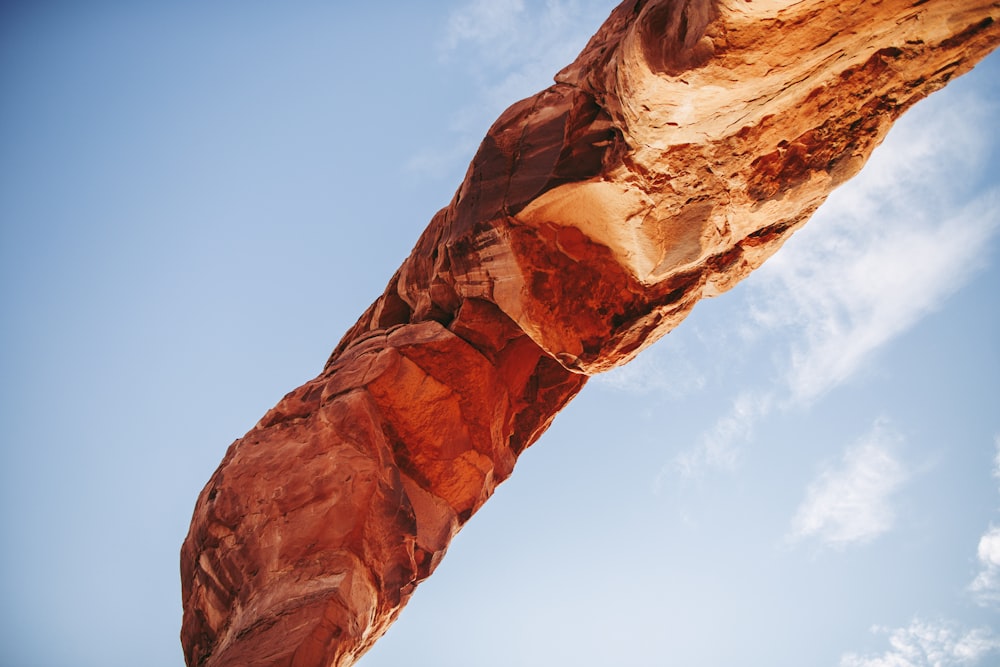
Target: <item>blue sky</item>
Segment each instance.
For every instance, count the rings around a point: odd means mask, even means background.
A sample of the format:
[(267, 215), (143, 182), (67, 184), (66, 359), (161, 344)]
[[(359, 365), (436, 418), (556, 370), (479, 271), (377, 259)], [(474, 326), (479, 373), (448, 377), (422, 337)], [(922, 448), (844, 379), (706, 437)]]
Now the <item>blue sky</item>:
[[(380, 292), (435, 211), (450, 199), (480, 138), (503, 107), (542, 88), (577, 52), (615, 4), (590, 0), (456, 2), (361, 5), (341, 3), (8, 3), (0, 12), (0, 419), (0, 528), (0, 664), (24, 667), (181, 666), (178, 553), (196, 496), (227, 448), (287, 391), (315, 375), (340, 336)], [(1000, 215), (1000, 61), (996, 55), (907, 114), (859, 177), (837, 192), (776, 257), (732, 292), (700, 304), (685, 323), (630, 365), (592, 381), (456, 539), (445, 561), (361, 665), (721, 665), (743, 664), (887, 667), (991, 665), (1000, 660), (1000, 268), (997, 255)]]

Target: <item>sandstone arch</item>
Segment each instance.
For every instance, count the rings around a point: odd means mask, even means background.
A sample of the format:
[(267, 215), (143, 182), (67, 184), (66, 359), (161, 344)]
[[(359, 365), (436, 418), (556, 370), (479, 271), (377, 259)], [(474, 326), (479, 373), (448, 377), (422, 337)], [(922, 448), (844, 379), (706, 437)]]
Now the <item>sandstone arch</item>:
[(185, 654), (189, 665), (349, 665), (382, 634), (420, 581), (432, 573), (454, 535), (512, 470), (516, 459), (593, 374), (626, 362), (681, 321), (698, 299), (725, 291), (764, 261), (806, 220), (832, 189), (855, 173), (904, 109), (968, 69), (1000, 42), (1000, 5), (983, 0), (863, 1), (628, 0), (615, 10), (574, 63), (558, 73), (554, 86), (510, 107), (490, 129), (451, 204), (437, 214), (387, 288), (339, 343), (320, 375), (288, 395), (231, 449), (199, 498), (182, 554)]

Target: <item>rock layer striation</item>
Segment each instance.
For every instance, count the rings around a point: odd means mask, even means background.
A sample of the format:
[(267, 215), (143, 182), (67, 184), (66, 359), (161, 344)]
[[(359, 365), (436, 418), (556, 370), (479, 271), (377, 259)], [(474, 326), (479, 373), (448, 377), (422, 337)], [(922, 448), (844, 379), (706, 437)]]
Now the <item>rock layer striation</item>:
[(489, 130), (452, 202), (436, 215), (384, 292), (337, 345), (320, 375), (287, 395), (231, 448), (199, 497), (181, 555), (184, 618), (181, 635), (189, 667), (349, 666), (386, 630), (417, 586), (440, 562), (452, 537), (510, 473), (519, 454), (536, 440), (591, 375), (627, 362), (681, 321), (699, 299), (721, 293), (752, 272), (807, 220), (832, 189), (856, 173), (904, 109), (967, 70), (1000, 42), (1000, 3), (983, 0), (628, 0), (617, 7), (574, 63), (558, 73), (553, 86), (508, 108)]

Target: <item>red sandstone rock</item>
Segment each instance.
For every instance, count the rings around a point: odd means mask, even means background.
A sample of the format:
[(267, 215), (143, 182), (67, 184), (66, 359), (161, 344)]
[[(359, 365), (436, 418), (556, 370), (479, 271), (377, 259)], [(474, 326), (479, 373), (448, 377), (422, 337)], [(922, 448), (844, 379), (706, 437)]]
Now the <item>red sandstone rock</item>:
[(757, 267), (803, 224), (832, 189), (857, 172), (896, 118), (910, 105), (970, 68), (1000, 42), (1000, 3), (983, 0), (652, 0), (620, 5), (575, 62), (557, 75), (555, 85), (509, 108), (489, 131), (452, 203), (437, 214), (387, 288), (337, 346), (320, 376), (289, 394), (229, 451), (199, 498), (181, 556), (184, 615), (182, 637), (188, 666), (349, 666), (386, 630), (419, 582), (433, 571), (456, 532), (511, 472), (519, 452), (534, 442), (590, 375), (626, 362), (681, 321), (698, 299), (725, 291)]

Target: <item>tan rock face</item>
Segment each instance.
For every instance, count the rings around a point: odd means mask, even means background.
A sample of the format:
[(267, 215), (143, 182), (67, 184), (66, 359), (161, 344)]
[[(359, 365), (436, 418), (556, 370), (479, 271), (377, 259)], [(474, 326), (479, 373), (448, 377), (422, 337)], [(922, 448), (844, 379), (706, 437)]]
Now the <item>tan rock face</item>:
[(490, 129), (451, 204), (437, 214), (387, 288), (336, 347), (320, 376), (289, 394), (229, 451), (199, 498), (181, 555), (184, 615), (181, 637), (190, 666), (349, 666), (385, 631), (418, 583), (433, 572), (456, 532), (512, 471), (518, 454), (535, 441), (591, 374), (622, 364), (678, 324), (698, 299), (727, 290), (773, 254), (837, 185), (856, 173), (895, 119), (910, 105), (968, 69), (1000, 42), (1000, 3), (984, 0), (647, 0), (619, 5), (575, 62), (557, 75), (554, 86), (509, 108)]

